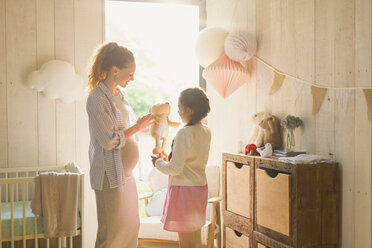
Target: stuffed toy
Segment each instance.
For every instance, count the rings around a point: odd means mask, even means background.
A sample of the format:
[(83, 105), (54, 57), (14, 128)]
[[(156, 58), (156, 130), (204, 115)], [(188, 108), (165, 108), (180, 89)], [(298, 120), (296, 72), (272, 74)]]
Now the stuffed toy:
[(255, 144), (248, 144), (245, 147), (245, 151), (243, 152), (247, 155), (255, 156), (260, 154), (256, 151), (257, 148)]
[(258, 148), (256, 150), (262, 158), (263, 157), (268, 157), (272, 156), (273, 152), (271, 143), (266, 143), (264, 147)]
[(150, 132), (152, 136), (155, 140), (155, 147), (152, 152), (155, 154), (163, 153), (167, 140), (166, 140), (168, 135), (169, 127), (169, 126), (177, 128), (177, 127), (181, 124), (177, 122), (173, 122), (168, 119), (168, 117), (170, 113), (170, 104), (168, 103), (158, 103), (160, 104), (156, 104), (151, 107), (150, 111), (154, 116), (155, 120), (150, 129)]
[(265, 112), (260, 112), (253, 115), (252, 118), (253, 121), (256, 125), (253, 134), (249, 143), (254, 144), (258, 147), (261, 147), (270, 142), (272, 149), (279, 149), (282, 145), (282, 141), (280, 131), (280, 120), (275, 116)]

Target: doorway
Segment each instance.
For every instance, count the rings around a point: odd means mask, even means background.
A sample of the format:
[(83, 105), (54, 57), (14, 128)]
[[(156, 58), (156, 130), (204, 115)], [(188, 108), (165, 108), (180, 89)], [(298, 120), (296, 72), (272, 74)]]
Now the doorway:
[[(181, 122), (177, 112), (177, 103), (179, 94), (184, 88), (200, 86), (200, 69), (194, 51), (194, 44), (202, 24), (200, 20), (201, 12), (201, 1), (175, 1), (158, 1), (152, 0), (144, 1), (105, 0), (105, 41), (114, 41), (128, 48), (133, 52), (136, 59), (137, 69), (133, 80), (124, 90), (130, 104), (138, 117), (148, 113), (150, 106), (156, 103), (167, 102), (171, 103), (171, 111), (170, 120)], [(150, 134), (139, 136), (140, 162), (134, 171), (134, 175), (138, 179), (144, 178), (152, 167), (150, 156), (155, 143)], [(167, 143), (166, 152), (169, 153), (171, 141), (178, 130), (170, 128)]]

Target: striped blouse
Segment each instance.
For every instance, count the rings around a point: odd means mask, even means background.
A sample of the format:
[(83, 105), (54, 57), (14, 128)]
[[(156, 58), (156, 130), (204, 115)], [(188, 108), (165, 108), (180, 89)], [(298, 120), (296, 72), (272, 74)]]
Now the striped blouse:
[(110, 187), (111, 188), (116, 188), (123, 189), (124, 183), (124, 172), (122, 166), (120, 150), (125, 144), (126, 140), (124, 134), (124, 126), (120, 111), (115, 107), (115, 98), (103, 83), (101, 81), (98, 86), (94, 89), (88, 97), (86, 107), (89, 119), (90, 144), (89, 149), (90, 171), (90, 181), (92, 189), (97, 190), (102, 190), (103, 186), (104, 176), (106, 172)]

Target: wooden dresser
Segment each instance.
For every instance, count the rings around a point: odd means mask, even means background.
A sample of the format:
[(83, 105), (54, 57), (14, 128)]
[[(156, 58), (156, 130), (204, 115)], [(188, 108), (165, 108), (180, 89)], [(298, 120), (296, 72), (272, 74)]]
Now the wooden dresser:
[(281, 162), (274, 158), (264, 158), (235, 153), (223, 153), (223, 183), (222, 187), (223, 195), (224, 247), (231, 248), (249, 247), (258, 248), (291, 248), (301, 248), (312, 247), (333, 248), (338, 246), (339, 220), (339, 173), (337, 163), (301, 164), (293, 164)]

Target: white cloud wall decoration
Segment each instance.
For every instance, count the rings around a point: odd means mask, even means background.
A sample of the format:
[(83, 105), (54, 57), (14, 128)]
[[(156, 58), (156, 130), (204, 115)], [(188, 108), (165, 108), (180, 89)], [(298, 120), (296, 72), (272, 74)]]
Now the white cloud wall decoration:
[(70, 103), (79, 100), (83, 100), (87, 96), (88, 92), (87, 88), (83, 81), (83, 78), (79, 75), (75, 73), (75, 70), (73, 65), (67, 62), (60, 60), (50, 60), (42, 65), (42, 67), (38, 70), (31, 72), (28, 76), (26, 83), (28, 87), (44, 94), (47, 98), (54, 99), (58, 99), (65, 103)]

